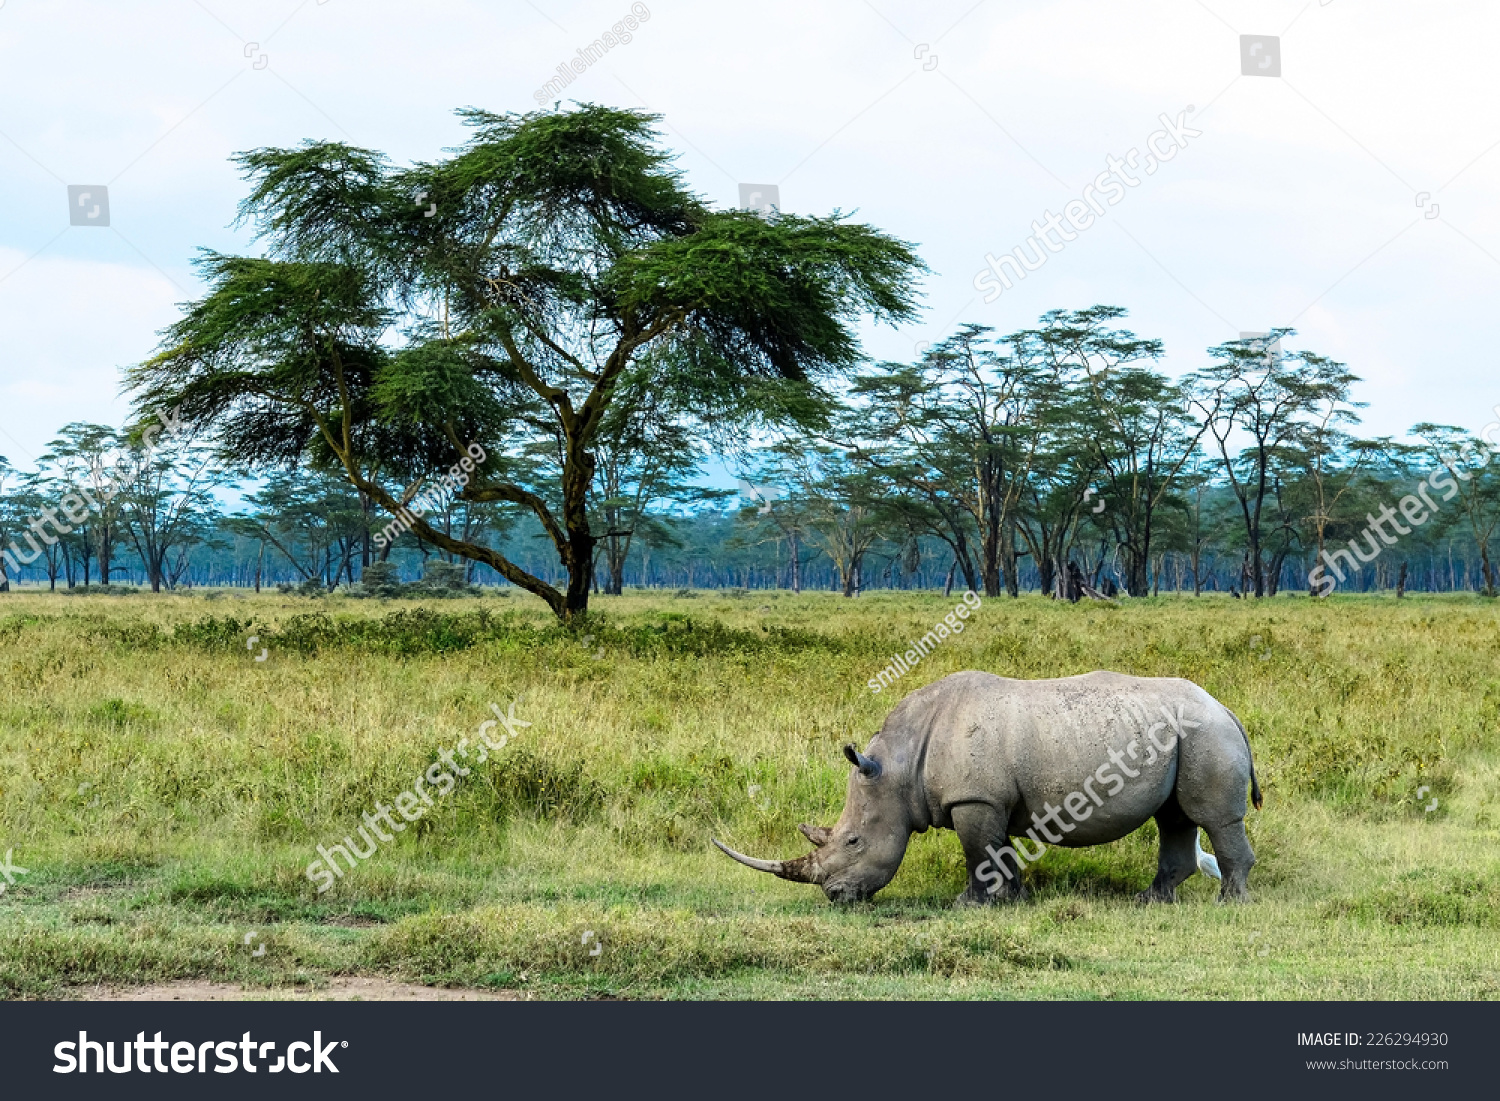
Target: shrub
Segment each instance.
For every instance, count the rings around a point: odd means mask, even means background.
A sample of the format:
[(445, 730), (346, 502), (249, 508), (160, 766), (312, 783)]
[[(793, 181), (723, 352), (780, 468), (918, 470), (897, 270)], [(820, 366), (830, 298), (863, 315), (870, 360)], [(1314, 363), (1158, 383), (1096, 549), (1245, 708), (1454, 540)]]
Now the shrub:
[(425, 562), (422, 580), (409, 587), (414, 595), (446, 597), (471, 595), (477, 591), (477, 586), (470, 585), (466, 578), (467, 568), (460, 564), (434, 559)]
[(400, 580), (398, 567), (392, 563), (383, 561), (370, 564), (364, 569), (359, 583), (350, 589), (350, 595), (361, 597), (371, 597), (387, 599), (402, 596), (406, 588)]
[(326, 595), (328, 591), (322, 580), (317, 577), (310, 577), (299, 584), (281, 583), (277, 585), (278, 591), (284, 594), (320, 598)]
[(437, 559), (425, 562), (422, 579), (410, 584), (400, 582), (398, 568), (390, 562), (375, 563), (365, 569), (359, 584), (350, 588), (349, 592), (351, 596), (387, 599), (406, 597), (458, 597), (476, 595), (480, 590), (466, 581), (466, 566)]

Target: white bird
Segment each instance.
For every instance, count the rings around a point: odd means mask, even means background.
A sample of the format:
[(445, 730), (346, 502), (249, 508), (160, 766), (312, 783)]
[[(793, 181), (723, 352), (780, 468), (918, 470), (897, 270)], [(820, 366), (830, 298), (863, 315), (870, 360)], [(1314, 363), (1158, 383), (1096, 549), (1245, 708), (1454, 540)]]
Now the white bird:
[(1218, 880), (1222, 879), (1218, 863), (1214, 856), (1205, 852), (1201, 845), (1201, 838), (1195, 830), (1195, 855), (1197, 867), (1200, 873), (1207, 877)]

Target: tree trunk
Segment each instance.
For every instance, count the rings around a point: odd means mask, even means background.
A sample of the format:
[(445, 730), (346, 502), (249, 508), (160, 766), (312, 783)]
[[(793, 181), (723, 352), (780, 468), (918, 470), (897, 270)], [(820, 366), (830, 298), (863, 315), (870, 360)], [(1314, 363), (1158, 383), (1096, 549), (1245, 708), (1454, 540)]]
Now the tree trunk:
[(847, 567), (840, 563), (840, 577), (843, 597), (851, 598), (855, 595), (857, 584), (858, 565), (851, 562)]
[(1279, 590), (1280, 575), (1282, 571), (1289, 548), (1283, 548), (1274, 555), (1267, 577), (1266, 589), (1268, 597), (1274, 597)]
[[(981, 557), (979, 575), (985, 597), (996, 597), (1001, 593), (1000, 564), (1004, 526), (1001, 521), (1002, 510), (997, 502), (1002, 498), (998, 487), (991, 484), (985, 489), (981, 509)], [(986, 482), (993, 481), (987, 477)]]
[(1070, 603), (1077, 603), (1084, 593), (1086, 586), (1086, 581), (1081, 570), (1075, 561), (1069, 560), (1065, 569), (1061, 575), (1064, 579), (1065, 588), (1064, 594)]
[(1039, 586), (1041, 591), (1051, 596), (1057, 596), (1055, 591), (1057, 577), (1055, 562), (1049, 555), (1036, 556), (1036, 564), (1039, 575)]
[(588, 533), (586, 524), (579, 530), (570, 529), (570, 538), (565, 548), (563, 564), (567, 570), (568, 580), (561, 618), (567, 621), (587, 613), (590, 590), (593, 579), (592, 561), (595, 539)]
[(1004, 552), (1004, 564), (1005, 586), (1007, 594), (1013, 598), (1019, 598), (1019, 587), (1018, 564), (1019, 557), (1016, 545), (1014, 528), (1008, 525), (1003, 544)]
[(981, 546), (982, 559), (981, 564), (981, 579), (985, 597), (997, 597), (1001, 591), (1000, 560), (1001, 550), (1000, 532), (996, 526), (991, 524), (985, 531)]
[(606, 591), (609, 595), (623, 595), (623, 580), (629, 545), (622, 546), (620, 538), (616, 536), (608, 538), (606, 550), (608, 571)]

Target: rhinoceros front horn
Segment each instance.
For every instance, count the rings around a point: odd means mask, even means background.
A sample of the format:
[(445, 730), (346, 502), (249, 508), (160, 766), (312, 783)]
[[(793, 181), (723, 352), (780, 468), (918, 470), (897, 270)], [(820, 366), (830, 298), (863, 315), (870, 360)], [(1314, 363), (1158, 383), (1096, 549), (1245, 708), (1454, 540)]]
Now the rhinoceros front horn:
[(818, 882), (811, 863), (812, 854), (795, 860), (785, 861), (767, 861), (746, 856), (711, 838), (712, 843), (729, 857), (746, 866), (756, 870), (772, 874), (784, 879), (796, 882), (814, 883)]

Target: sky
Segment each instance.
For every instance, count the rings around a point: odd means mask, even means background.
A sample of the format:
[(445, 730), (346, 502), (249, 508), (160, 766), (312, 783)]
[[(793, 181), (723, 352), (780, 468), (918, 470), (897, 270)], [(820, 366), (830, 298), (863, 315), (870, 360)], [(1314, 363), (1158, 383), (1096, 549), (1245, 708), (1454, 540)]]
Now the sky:
[[(1421, 420), (1481, 429), (1500, 402), (1486, 305), (1500, 288), (1500, 100), (1491, 87), (1500, 5), (1469, 0), (1419, 5), (1391, 0), (902, 0), (726, 3), (646, 0), (636, 30), (573, 79), (560, 98), (652, 111), (691, 188), (722, 207), (738, 206), (741, 184), (776, 185), (782, 210), (811, 216), (841, 211), (916, 245), (929, 266), (920, 321), (897, 329), (866, 327), (865, 346), (874, 359), (908, 360), (964, 322), (1018, 330), (1049, 309), (1117, 304), (1136, 333), (1165, 341), (1164, 371), (1174, 376), (1207, 364), (1206, 349), (1248, 331), (1295, 327), (1287, 346), (1337, 358), (1358, 374), (1366, 434), (1400, 436)], [(238, 151), (319, 138), (379, 149), (397, 163), (435, 159), (465, 139), (456, 107), (527, 112), (557, 68), (632, 12), (627, 0), (396, 3), (383, 0), (0, 0), (0, 453), (24, 470), (67, 421), (123, 422), (122, 367), (147, 357), (182, 303), (202, 293), (190, 263), (197, 249), (256, 252), (249, 231), (231, 224), (246, 187), (229, 158)], [(988, 302), (974, 284), (989, 255), (1011, 251), (1133, 148), (1144, 159), (1162, 118), (1196, 133), (1023, 279)]]

